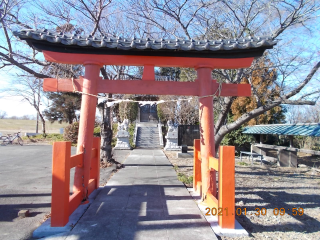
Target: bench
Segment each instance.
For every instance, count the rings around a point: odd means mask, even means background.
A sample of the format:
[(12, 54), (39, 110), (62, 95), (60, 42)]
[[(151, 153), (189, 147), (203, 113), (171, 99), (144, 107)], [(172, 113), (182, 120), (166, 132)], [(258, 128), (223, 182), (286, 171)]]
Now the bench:
[(240, 161), (242, 161), (242, 154), (249, 155), (249, 161), (251, 156), (252, 161), (250, 162), (253, 163), (253, 157), (260, 157), (261, 164), (262, 166), (263, 155), (251, 152), (241, 151), (240, 152)]

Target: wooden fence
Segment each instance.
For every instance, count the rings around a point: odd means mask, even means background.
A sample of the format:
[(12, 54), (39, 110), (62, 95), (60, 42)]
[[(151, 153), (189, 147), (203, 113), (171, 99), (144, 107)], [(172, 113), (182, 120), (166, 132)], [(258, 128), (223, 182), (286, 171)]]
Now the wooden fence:
[(84, 153), (81, 153), (71, 156), (71, 142), (54, 142), (53, 145), (52, 179), (52, 190), (51, 213), (51, 227), (63, 227), (68, 223), (69, 217), (82, 202), (85, 197), (90, 195), (93, 191), (99, 187), (100, 169), (100, 138), (97, 137), (93, 139), (93, 147), (91, 153), (90, 179), (88, 184), (87, 193), (76, 191), (70, 197), (70, 170), (75, 167), (83, 167), (83, 157)]
[[(220, 146), (219, 151), (219, 159), (213, 157), (209, 157), (209, 167), (212, 172), (214, 170), (218, 172), (218, 198), (211, 193), (209, 188), (207, 194), (205, 202), (209, 208), (215, 208), (218, 216), (218, 222), (221, 228), (235, 228), (235, 146)], [(196, 139), (194, 142), (194, 171), (193, 186), (194, 190), (202, 195), (201, 163), (200, 140)]]

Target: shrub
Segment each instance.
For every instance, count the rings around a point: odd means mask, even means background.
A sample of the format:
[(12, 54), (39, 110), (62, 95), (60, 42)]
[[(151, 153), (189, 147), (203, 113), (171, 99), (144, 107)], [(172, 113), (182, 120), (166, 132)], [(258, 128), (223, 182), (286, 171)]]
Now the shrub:
[(75, 122), (67, 126), (64, 130), (64, 134), (63, 136), (65, 141), (70, 141), (74, 144), (78, 143), (77, 142), (79, 129), (79, 122)]
[(129, 136), (129, 143), (132, 148), (135, 148), (134, 139), (133, 139), (135, 131), (135, 123), (131, 123), (133, 124), (129, 124), (128, 130)]
[[(119, 105), (119, 113), (121, 121), (125, 120), (123, 119), (127, 119), (131, 122), (135, 121), (137, 117), (138, 111), (138, 103), (136, 102), (120, 102)], [(125, 95), (125, 98), (132, 98), (132, 96), (130, 95)]]
[(99, 126), (98, 126), (94, 128), (94, 136), (96, 137), (100, 137), (101, 136), (100, 131), (101, 131), (101, 127)]
[(178, 173), (178, 180), (182, 182), (187, 185), (191, 185), (193, 182), (193, 176), (188, 177), (188, 176), (182, 173)]
[(224, 145), (235, 146), (236, 154), (239, 155), (239, 153), (243, 148), (246, 149), (250, 149), (250, 147), (251, 143), (255, 141), (254, 137), (250, 135), (244, 134), (242, 134), (243, 128), (243, 126), (241, 126), (241, 127), (237, 129), (232, 131), (225, 135), (221, 143), (221, 145)]
[(112, 126), (113, 135), (111, 144), (112, 148), (114, 148), (116, 144), (117, 140), (116, 136), (117, 134), (118, 129), (117, 131), (118, 124), (117, 123), (113, 123)]

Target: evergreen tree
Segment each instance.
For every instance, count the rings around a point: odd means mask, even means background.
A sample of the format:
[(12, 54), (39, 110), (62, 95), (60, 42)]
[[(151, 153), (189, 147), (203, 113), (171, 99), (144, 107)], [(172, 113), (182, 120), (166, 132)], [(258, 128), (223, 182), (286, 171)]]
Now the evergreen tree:
[(77, 93), (57, 93), (53, 92), (48, 94), (47, 96), (51, 103), (50, 107), (43, 112), (45, 117), (52, 123), (56, 121), (60, 122), (58, 123), (66, 122), (70, 124), (75, 120), (79, 120), (77, 118), (76, 111), (80, 110), (81, 102), (81, 94)]

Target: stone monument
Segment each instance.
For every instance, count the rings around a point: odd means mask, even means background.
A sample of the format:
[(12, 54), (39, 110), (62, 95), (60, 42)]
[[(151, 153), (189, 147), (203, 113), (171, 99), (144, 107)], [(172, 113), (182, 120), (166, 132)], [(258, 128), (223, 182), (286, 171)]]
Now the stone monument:
[(167, 139), (166, 145), (164, 149), (166, 151), (177, 151), (181, 150), (181, 146), (178, 146), (178, 128), (175, 126), (174, 125), (170, 119), (168, 122), (168, 130), (167, 134), (165, 138)]
[(129, 142), (129, 138), (128, 127), (129, 121), (130, 120), (126, 119), (121, 123), (118, 123), (118, 131), (116, 137), (117, 137), (117, 141), (116, 145), (114, 149), (126, 150), (131, 149)]

